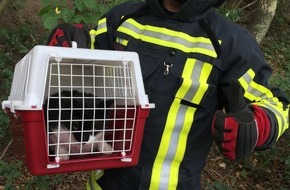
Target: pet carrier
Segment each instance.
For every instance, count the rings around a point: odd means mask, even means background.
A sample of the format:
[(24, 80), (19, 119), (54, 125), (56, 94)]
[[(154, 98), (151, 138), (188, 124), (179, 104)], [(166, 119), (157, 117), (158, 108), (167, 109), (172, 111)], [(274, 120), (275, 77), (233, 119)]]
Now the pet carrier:
[(71, 172), (86, 170), (124, 167), (136, 165), (138, 161), (144, 126), (149, 110), (155, 106), (149, 103), (147, 95), (145, 94), (138, 56), (135, 52), (128, 52), (57, 47), (43, 46), (39, 45), (34, 48), (16, 64), (13, 79), (10, 95), (7, 100), (2, 102), (2, 108), (7, 112), (21, 117), (23, 126), (26, 158), (26, 164), (30, 172), (35, 175), (41, 175)]

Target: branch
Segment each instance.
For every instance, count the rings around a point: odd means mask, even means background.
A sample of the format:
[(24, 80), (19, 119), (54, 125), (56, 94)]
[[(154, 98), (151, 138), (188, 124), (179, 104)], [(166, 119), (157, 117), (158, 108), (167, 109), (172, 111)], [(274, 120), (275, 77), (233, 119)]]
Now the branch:
[(2, 159), (6, 153), (8, 149), (12, 143), (12, 141), (11, 139), (8, 145), (7, 145), (2, 154), (0, 158), (1, 161)]

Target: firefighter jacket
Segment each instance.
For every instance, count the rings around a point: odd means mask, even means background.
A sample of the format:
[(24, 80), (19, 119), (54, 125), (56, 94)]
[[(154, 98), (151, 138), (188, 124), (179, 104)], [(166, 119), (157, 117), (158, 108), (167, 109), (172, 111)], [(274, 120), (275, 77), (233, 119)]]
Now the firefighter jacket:
[(238, 79), (245, 91), (244, 96), (248, 103), (260, 106), (266, 111), (271, 123), (271, 134), (263, 146), (265, 148), (271, 146), (283, 133), (288, 127), (288, 101), (278, 89), (270, 88), (267, 83), (271, 70), (257, 44), (248, 31), (218, 14), (211, 8), (215, 4), (202, 3), (212, 1), (204, 1), (188, 0), (181, 11), (173, 14), (163, 9), (158, 0), (148, 0), (147, 3), (126, 3), (115, 7), (100, 19), (97, 29), (90, 32), (92, 39), (92, 46), (97, 49), (111, 49), (137, 52), (139, 55), (146, 93), (151, 101), (156, 107), (152, 109), (146, 122), (139, 164), (135, 167), (105, 170), (103, 177), (97, 181), (102, 188), (112, 190), (118, 189), (135, 190), (180, 189), (185, 190), (201, 188), (200, 181), (202, 169), (205, 165), (207, 157), (213, 142), (211, 130), (211, 124), (214, 114), (217, 110), (227, 106), (230, 82), (234, 78)]

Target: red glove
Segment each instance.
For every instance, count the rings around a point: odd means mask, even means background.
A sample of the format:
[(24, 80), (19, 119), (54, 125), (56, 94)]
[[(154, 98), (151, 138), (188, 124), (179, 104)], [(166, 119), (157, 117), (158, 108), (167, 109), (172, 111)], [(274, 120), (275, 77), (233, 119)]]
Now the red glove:
[(77, 43), (78, 48), (89, 48), (90, 46), (90, 36), (86, 28), (82, 24), (78, 24), (72, 25), (68, 23), (64, 23), (59, 25), (53, 30), (48, 38), (48, 42), (47, 45), (52, 46), (71, 47), (72, 47), (72, 41), (78, 42)]
[(249, 107), (246, 103), (243, 96), (244, 92), (242, 88), (237, 80), (233, 80), (230, 91), (229, 108), (228, 113), (225, 113), (222, 109), (216, 112), (212, 123), (212, 127), (213, 137), (215, 142), (222, 154), (228, 157), (232, 160), (241, 159), (250, 154), (253, 149), (262, 145), (266, 141), (269, 136), (270, 130), (270, 123), (268, 118), (265, 112), (261, 108), (257, 106), (253, 106)]

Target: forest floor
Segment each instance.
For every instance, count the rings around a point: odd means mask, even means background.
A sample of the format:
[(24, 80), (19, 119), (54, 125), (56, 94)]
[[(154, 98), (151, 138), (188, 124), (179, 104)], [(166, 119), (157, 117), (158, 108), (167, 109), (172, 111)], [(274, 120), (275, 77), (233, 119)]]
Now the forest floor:
[[(203, 184), (205, 189), (238, 189), (247, 190), (254, 189), (258, 190), (269, 189), (274, 190), (278, 189), (282, 190), (290, 189), (290, 173), (289, 175), (290, 160), (282, 160), (290, 158), (285, 155), (289, 155), (289, 132), (285, 138), (278, 142), (274, 149), (268, 150), (262, 153), (256, 152), (245, 160), (237, 162), (232, 162), (224, 158), (217, 150), (215, 146), (212, 149), (205, 169), (203, 173)], [(290, 64), (289, 57), (280, 52), (280, 47), (273, 46), (273, 41), (278, 41), (281, 37), (282, 33), (290, 34), (290, 0), (279, 0), (278, 12), (283, 12), (283, 16), (275, 18), (266, 36), (261, 45), (263, 50), (265, 50), (266, 57), (275, 70), (279, 70), (280, 64), (282, 62)], [(16, 28), (26, 22), (32, 23), (38, 32), (34, 33), (27, 37), (27, 43), (34, 42), (47, 31), (42, 28), (42, 24), (38, 15), (40, 8), (39, 1), (27, 0), (23, 8), (12, 10), (5, 12), (0, 15), (0, 23), (1, 27)], [(53, 181), (56, 183), (49, 189), (62, 190), (77, 190), (84, 189), (86, 181), (90, 172), (80, 172), (65, 174), (58, 176), (50, 176), (45, 179), (36, 178), (33, 182), (33, 176), (29, 174), (26, 167), (22, 164), (21, 169), (22, 176), (12, 182), (15, 189), (25, 189), (29, 180), (36, 184), (43, 180), (44, 184)], [(16, 145), (14, 140), (11, 146), (8, 146), (8, 150), (2, 156), (0, 160), (7, 162), (13, 162), (19, 159), (13, 149)], [(0, 50), (10, 52), (11, 56), (15, 55), (18, 58), (22, 57), (13, 49), (8, 49), (0, 42)], [(4, 187), (6, 176), (0, 176), (0, 189)], [(290, 43), (290, 38), (285, 37), (286, 44)], [(1, 149), (0, 154), (3, 153)]]

